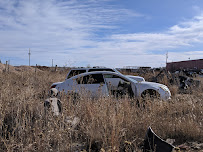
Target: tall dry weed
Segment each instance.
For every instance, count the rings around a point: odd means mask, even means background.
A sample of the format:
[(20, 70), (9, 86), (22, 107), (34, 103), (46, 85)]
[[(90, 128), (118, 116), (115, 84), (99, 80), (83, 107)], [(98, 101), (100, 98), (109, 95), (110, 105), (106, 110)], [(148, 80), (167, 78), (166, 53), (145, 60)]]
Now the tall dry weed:
[[(112, 98), (104, 98), (94, 99), (83, 96), (73, 103), (73, 98), (65, 94), (61, 94), (61, 99), (63, 107), (63, 111), (61, 115), (56, 117), (49, 111), (45, 113), (43, 102), (46, 97), (50, 86), (53, 82), (62, 81), (65, 79), (66, 72), (51, 72), (47, 71), (45, 72), (31, 73), (27, 72), (15, 73), (2, 73), (0, 76), (0, 127), (0, 151), (74, 151), (76, 143), (83, 148), (90, 149), (93, 144), (106, 150), (118, 151), (122, 151), (124, 144), (129, 143), (134, 146), (135, 151), (140, 151), (139, 147), (145, 136), (146, 131), (149, 125), (160, 136), (164, 139), (169, 138), (174, 138), (178, 144), (187, 141), (196, 141), (203, 142), (203, 110), (202, 91), (195, 91), (191, 94), (178, 94), (175, 88), (171, 101), (167, 102), (161, 101), (147, 101), (145, 108), (138, 107), (135, 100), (127, 98), (118, 99)], [(79, 125), (74, 129), (68, 125), (66, 118), (76, 116), (80, 119)]]

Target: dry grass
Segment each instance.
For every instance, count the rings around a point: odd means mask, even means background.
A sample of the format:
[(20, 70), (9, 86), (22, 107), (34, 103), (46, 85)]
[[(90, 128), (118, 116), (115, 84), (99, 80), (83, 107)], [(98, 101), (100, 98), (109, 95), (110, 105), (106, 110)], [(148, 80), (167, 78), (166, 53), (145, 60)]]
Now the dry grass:
[[(203, 101), (202, 87), (190, 94), (178, 94), (174, 85), (172, 101), (168, 102), (154, 101), (153, 103), (148, 100), (146, 108), (141, 108), (137, 106), (135, 101), (128, 99), (124, 99), (102, 98), (95, 100), (88, 98), (83, 98), (77, 101), (77, 103), (73, 103), (72, 99), (63, 94), (61, 95), (61, 99), (63, 106), (63, 112), (61, 116), (56, 117), (49, 113), (45, 115), (43, 106), (43, 102), (46, 97), (50, 85), (54, 82), (63, 81), (67, 72), (58, 72), (40, 71), (36, 73), (32, 72), (21, 71), (17, 73), (4, 73), (0, 74), (0, 113), (0, 151), (73, 151), (75, 143), (79, 143), (87, 147), (93, 143), (96, 143), (104, 149), (114, 151), (122, 151), (125, 141), (131, 142), (134, 145), (135, 151), (140, 151), (139, 146), (145, 135), (148, 126), (151, 126), (156, 133), (163, 138), (175, 138), (177, 144), (187, 141), (194, 141), (203, 142)], [(80, 118), (80, 122), (77, 128), (74, 130), (69, 127), (65, 120), (67, 116), (76, 116)]]

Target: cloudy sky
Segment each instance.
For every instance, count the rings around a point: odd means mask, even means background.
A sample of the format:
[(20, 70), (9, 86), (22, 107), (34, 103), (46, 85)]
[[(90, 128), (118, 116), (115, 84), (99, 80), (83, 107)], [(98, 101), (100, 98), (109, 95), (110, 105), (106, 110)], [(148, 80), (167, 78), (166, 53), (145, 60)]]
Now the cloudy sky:
[(165, 66), (166, 58), (166, 52), (168, 52), (168, 62), (192, 59), (198, 59), (203, 58), (203, 0), (0, 0), (0, 58), (2, 62), (9, 60), (12, 65), (28, 65), (28, 52), (30, 47), (31, 53), (31, 66), (36, 64), (50, 66), (52, 65), (52, 60), (59, 66), (85, 66), (89, 65), (94, 66), (119, 67), (128, 66), (142, 66), (161, 67)]

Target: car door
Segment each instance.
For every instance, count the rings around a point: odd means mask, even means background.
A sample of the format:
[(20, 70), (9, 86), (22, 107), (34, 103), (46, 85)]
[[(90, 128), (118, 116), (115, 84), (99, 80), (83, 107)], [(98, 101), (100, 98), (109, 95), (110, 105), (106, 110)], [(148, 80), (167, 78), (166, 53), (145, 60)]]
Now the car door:
[(117, 75), (111, 74), (104, 74), (104, 78), (108, 88), (109, 93), (117, 97), (120, 96), (126, 96), (126, 95), (130, 97), (134, 97), (134, 90), (132, 88), (131, 82)]
[(85, 95), (91, 96), (94, 97), (102, 95), (103, 96), (107, 96), (108, 94), (108, 90), (106, 85), (104, 81), (103, 75), (101, 74), (90, 74), (88, 75), (87, 75), (80, 77), (76, 79), (77, 84), (77, 88), (79, 92)]

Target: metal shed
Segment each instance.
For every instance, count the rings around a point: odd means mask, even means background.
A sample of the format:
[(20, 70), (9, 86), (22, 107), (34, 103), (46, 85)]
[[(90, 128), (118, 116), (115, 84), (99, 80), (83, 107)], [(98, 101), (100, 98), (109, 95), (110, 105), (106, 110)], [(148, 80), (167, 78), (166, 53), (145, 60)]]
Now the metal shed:
[(198, 59), (196, 60), (189, 60), (185, 61), (173, 62), (167, 63), (166, 68), (168, 71), (173, 72), (177, 71), (178, 70), (183, 70), (183, 69), (187, 70), (200, 71), (202, 68), (203, 70), (203, 59)]

